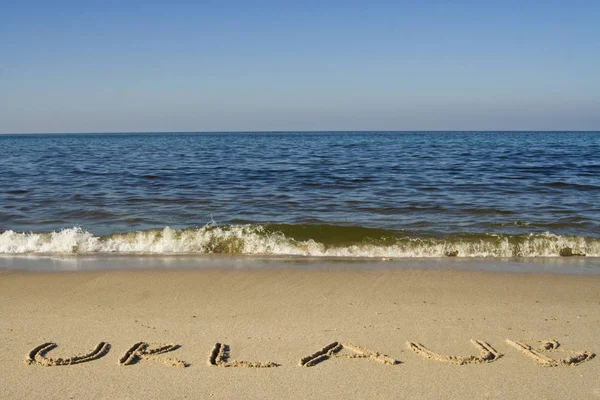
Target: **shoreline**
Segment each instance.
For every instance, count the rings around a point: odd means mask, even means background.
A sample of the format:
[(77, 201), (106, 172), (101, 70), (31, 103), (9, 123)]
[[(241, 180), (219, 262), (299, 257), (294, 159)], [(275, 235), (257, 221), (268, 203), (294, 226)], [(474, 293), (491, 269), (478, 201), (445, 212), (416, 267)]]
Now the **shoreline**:
[(219, 269), (254, 270), (258, 269), (345, 270), (436, 270), (477, 271), (523, 273), (551, 273), (563, 275), (600, 275), (600, 257), (532, 257), (494, 258), (490, 257), (398, 258), (363, 258), (329, 257), (237, 255), (210, 254), (206, 255), (190, 254), (171, 254), (163, 255), (141, 254), (53, 255), (39, 255), (0, 255), (0, 271), (24, 271), (39, 272), (125, 270), (190, 270)]
[[(396, 269), (349, 270), (236, 269), (83, 271), (75, 273), (4, 271), (0, 274), (0, 300), (3, 304), (0, 322), (0, 398), (143, 398), (147, 397), (194, 398), (243, 396), (247, 398), (315, 397), (324, 398), (434, 398), (443, 393), (446, 398), (600, 398), (600, 358), (594, 357), (576, 366), (545, 367), (513, 346), (509, 341), (552, 340), (561, 345), (556, 349), (545, 349), (543, 354), (555, 360), (567, 359), (582, 352), (600, 354), (600, 276)], [(37, 346), (55, 342), (58, 346), (45, 355), (49, 358), (66, 358), (93, 350), (100, 342), (110, 345), (105, 355), (79, 364), (47, 367), (24, 364), (25, 357)], [(162, 362), (141, 356), (136, 363), (118, 365), (135, 344), (181, 346), (156, 357)], [(299, 367), (302, 360), (337, 342), (343, 347), (311, 367)], [(219, 358), (219, 347), (210, 363), (216, 344), (228, 345), (228, 359)], [(187, 363), (187, 368), (173, 368), (163, 362), (168, 357)], [(502, 356), (482, 359), (486, 345)], [(439, 357), (416, 351), (407, 342), (423, 346)], [(463, 366), (443, 356), (454, 356), (465, 362)], [(279, 366), (264, 368), (255, 367), (271, 362)]]

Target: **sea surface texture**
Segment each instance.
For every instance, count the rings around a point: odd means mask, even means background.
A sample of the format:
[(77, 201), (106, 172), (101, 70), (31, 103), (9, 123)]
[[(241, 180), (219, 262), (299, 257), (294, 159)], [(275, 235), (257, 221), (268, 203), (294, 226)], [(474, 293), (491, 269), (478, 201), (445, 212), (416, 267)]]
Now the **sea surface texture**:
[(588, 255), (600, 257), (600, 132), (343, 132), (325, 133), (285, 132), (277, 133), (117, 134), (95, 135), (0, 135), (0, 254), (62, 253), (211, 253), (363, 257), (517, 257)]

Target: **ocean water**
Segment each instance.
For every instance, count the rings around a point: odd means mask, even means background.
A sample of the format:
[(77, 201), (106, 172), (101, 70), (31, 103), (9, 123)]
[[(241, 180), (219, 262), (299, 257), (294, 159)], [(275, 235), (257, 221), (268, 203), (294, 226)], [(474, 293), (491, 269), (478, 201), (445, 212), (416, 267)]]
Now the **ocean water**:
[(202, 254), (327, 256), (352, 258), (375, 257), (562, 257), (574, 255), (600, 256), (600, 132), (283, 132), (279, 133), (215, 133), (43, 135), (0, 135), (0, 254)]

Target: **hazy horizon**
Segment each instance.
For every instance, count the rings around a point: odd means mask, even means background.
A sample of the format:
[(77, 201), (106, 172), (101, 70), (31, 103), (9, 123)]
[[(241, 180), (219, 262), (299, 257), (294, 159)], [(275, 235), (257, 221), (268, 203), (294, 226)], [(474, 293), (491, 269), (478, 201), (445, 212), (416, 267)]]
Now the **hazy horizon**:
[(600, 130), (307, 130), (303, 131), (289, 130), (231, 130), (229, 131), (122, 131), (100, 132), (22, 132), (15, 133), (5, 132), (0, 132), (0, 135), (6, 136), (25, 135), (128, 135), (158, 135), (171, 134), (175, 135), (180, 134), (238, 134), (271, 133), (275, 134), (282, 133), (314, 133), (316, 134), (321, 133), (325, 134), (330, 133), (334, 134), (338, 133), (342, 134), (353, 133), (361, 134), (362, 133), (405, 133), (409, 134), (414, 133), (558, 133), (600, 133)]

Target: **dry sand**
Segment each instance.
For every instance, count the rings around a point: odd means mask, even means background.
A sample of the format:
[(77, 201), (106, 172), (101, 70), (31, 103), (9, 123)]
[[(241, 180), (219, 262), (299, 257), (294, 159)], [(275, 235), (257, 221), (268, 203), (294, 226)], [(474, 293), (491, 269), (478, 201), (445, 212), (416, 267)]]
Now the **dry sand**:
[(600, 358), (592, 356), (600, 351), (600, 277), (509, 273), (403, 270), (302, 271), (270, 270), (121, 271), (61, 273), (1, 272), (0, 279), (0, 398), (88, 399), (335, 398), (478, 399), (482, 398), (529, 399), (600, 398)]

